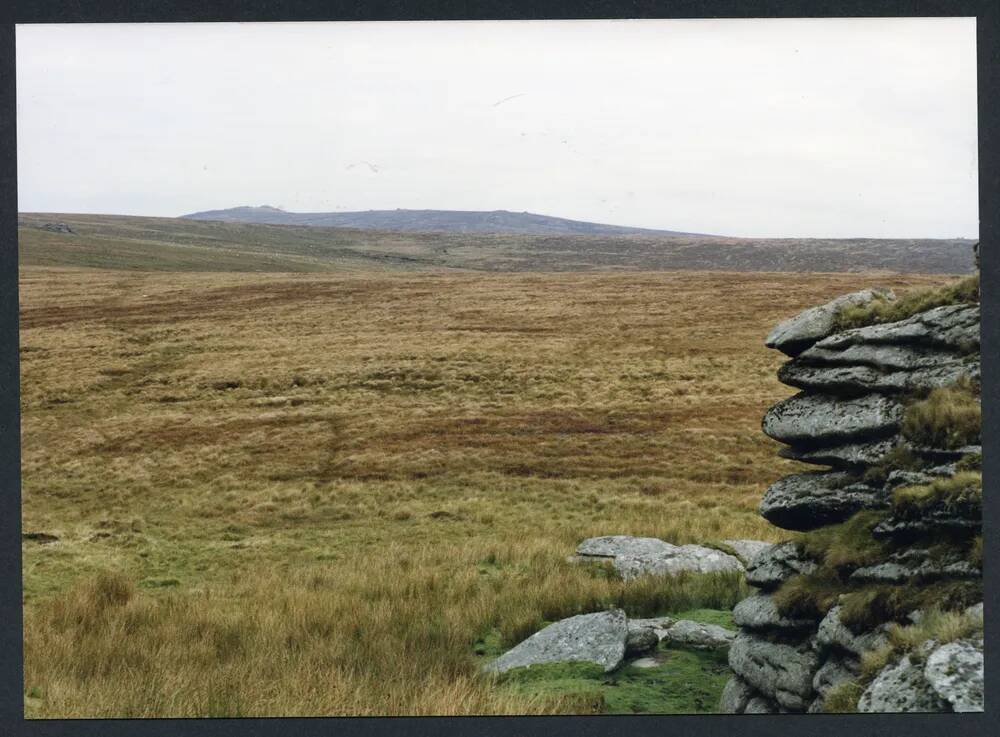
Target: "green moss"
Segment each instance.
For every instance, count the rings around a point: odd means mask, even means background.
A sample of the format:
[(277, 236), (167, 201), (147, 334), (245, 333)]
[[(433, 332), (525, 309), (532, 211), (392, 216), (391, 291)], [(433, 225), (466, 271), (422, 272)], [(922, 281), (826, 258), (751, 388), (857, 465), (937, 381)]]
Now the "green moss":
[(892, 501), (894, 515), (904, 519), (919, 519), (930, 509), (941, 509), (969, 516), (975, 516), (981, 514), (982, 494), (982, 477), (980, 472), (972, 471), (962, 471), (951, 477), (935, 479), (929, 483), (898, 488), (893, 493)]
[(882, 297), (878, 297), (863, 305), (850, 305), (841, 309), (837, 317), (837, 326), (840, 330), (898, 321), (939, 306), (968, 303), (978, 303), (980, 299), (979, 278), (978, 274), (962, 279), (942, 287), (914, 290), (895, 300), (888, 300)]
[(626, 666), (615, 672), (606, 674), (599, 666), (583, 663), (547, 664), (517, 669), (500, 678), (501, 687), (511, 688), (522, 693), (563, 699), (596, 707), (595, 711), (613, 714), (665, 714), (712, 713), (716, 710), (722, 690), (731, 674), (724, 653), (673, 648), (659, 650), (655, 656), (660, 662), (658, 667), (648, 669)]
[(980, 442), (981, 422), (981, 402), (977, 387), (969, 380), (961, 380), (952, 386), (936, 388), (924, 399), (914, 402), (906, 408), (901, 426), (903, 436), (917, 444), (942, 448), (956, 448)]

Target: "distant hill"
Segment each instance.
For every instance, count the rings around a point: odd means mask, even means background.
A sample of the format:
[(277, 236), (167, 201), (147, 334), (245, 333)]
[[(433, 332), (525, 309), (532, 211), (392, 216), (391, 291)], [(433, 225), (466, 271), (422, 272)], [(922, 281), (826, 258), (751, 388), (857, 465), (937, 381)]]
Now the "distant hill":
[(648, 229), (593, 223), (530, 213), (505, 211), (413, 210), (401, 209), (348, 212), (296, 213), (265, 205), (261, 206), (244, 206), (218, 210), (203, 211), (181, 216), (186, 219), (267, 224), (414, 232), (444, 232), (549, 235), (695, 235), (678, 231)]
[(19, 218), (19, 261), (25, 265), (68, 266), (134, 270), (189, 271), (343, 272), (460, 270), (484, 272), (513, 271), (575, 272), (696, 270), (701, 271), (848, 272), (874, 271), (961, 274), (973, 271), (972, 241), (921, 239), (748, 239), (690, 235), (609, 234), (521, 234), (469, 232), (428, 232), (259, 224), (192, 219), (56, 213), (20, 213)]

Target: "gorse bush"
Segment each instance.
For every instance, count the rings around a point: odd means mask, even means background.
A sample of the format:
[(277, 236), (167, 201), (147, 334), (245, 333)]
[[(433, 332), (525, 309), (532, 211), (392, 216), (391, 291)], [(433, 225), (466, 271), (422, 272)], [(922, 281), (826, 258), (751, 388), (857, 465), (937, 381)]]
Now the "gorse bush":
[(867, 303), (859, 305), (848, 305), (841, 309), (837, 316), (837, 327), (842, 330), (882, 323), (895, 322), (936, 307), (967, 303), (971, 304), (980, 302), (979, 275), (975, 274), (944, 286), (911, 291), (892, 301), (880, 296)]

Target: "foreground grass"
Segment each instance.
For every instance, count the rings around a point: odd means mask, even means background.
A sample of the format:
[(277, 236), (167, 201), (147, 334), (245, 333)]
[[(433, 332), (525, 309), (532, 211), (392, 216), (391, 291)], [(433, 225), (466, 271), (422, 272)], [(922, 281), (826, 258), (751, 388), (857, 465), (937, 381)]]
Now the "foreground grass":
[(582, 537), (616, 533), (658, 536), (679, 543), (782, 536), (755, 513), (765, 485), (795, 469), (758, 430), (765, 407), (789, 393), (772, 378), (781, 358), (763, 348), (761, 338), (774, 322), (814, 303), (870, 284), (902, 288), (940, 283), (932, 277), (748, 274), (320, 276), (209, 274), (153, 274), (29, 268), (22, 271), (23, 528), (24, 542), (26, 714), (37, 717), (238, 715), (540, 713), (581, 709), (561, 696), (494, 687), (476, 674), (476, 644), (491, 632), (510, 645), (549, 620), (617, 605), (636, 615), (731, 605), (735, 581), (622, 582), (565, 562)]

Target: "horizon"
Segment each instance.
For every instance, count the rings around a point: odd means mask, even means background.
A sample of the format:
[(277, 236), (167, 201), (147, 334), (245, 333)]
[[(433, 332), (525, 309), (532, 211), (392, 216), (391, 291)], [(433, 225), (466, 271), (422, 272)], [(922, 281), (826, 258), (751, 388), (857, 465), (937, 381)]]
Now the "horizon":
[(721, 20), (374, 22), (17, 25), (18, 153), (19, 211), (164, 216), (230, 207), (227, 202), (276, 202), (288, 212), (357, 212), (392, 209), (559, 213), (553, 217), (627, 227), (760, 238), (979, 238), (975, 18), (870, 18)]

